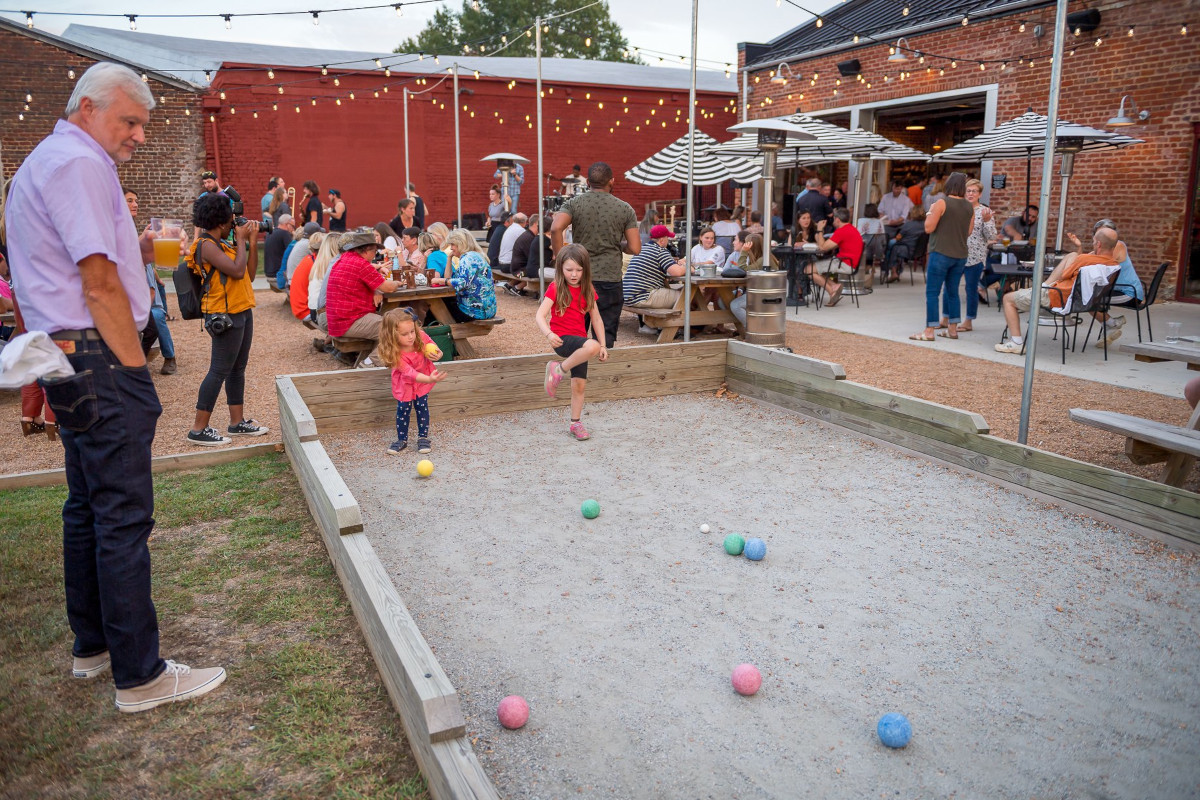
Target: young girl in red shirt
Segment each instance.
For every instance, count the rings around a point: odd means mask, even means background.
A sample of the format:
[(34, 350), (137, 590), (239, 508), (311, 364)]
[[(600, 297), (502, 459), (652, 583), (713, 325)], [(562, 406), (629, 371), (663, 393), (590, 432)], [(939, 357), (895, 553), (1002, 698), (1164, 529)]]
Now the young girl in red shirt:
[[(571, 419), (569, 431), (578, 441), (591, 438), (581, 421), (587, 373), (587, 362), (597, 356), (602, 363), (609, 357), (604, 342), (604, 327), (596, 303), (596, 295), (591, 281), (590, 259), (586, 249), (579, 244), (570, 244), (563, 247), (555, 257), (555, 279), (547, 289), (536, 315), (536, 323), (562, 360), (547, 362), (544, 389), (551, 398), (555, 397), (557, 385), (569, 370), (571, 377)], [(588, 321), (595, 339), (588, 336), (587, 325)]]
[(397, 403), (396, 427), (398, 440), (387, 449), (390, 454), (398, 454), (407, 447), (411, 411), (416, 410), (418, 426), (418, 452), (423, 454), (431, 451), (429, 432), (430, 421), (427, 396), (435, 384), (445, 378), (446, 374), (435, 368), (432, 361), (441, 358), (441, 352), (428, 336), (417, 328), (415, 320), (406, 310), (397, 308), (384, 314), (381, 324), (378, 355), (384, 365), (391, 368), (392, 390)]

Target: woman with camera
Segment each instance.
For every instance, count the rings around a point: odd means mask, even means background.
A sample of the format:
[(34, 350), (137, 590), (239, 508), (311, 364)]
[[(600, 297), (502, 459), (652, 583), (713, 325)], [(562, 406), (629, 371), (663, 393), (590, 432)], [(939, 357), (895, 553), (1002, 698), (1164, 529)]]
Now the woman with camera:
[[(231, 417), (227, 430), (230, 435), (255, 436), (266, 434), (270, 430), (243, 416), (245, 376), (253, 334), (253, 311), (255, 300), (252, 284), (257, 268), (257, 222), (234, 217), (228, 198), (222, 194), (212, 193), (198, 198), (193, 211), (195, 238), (186, 258), (187, 266), (201, 277), (204, 292), (201, 301), (205, 327), (212, 341), (209, 371), (200, 386), (194, 425), (186, 437), (191, 444), (210, 446), (229, 444), (232, 440), (208, 424), (223, 383)], [(233, 229), (235, 247), (225, 240)]]

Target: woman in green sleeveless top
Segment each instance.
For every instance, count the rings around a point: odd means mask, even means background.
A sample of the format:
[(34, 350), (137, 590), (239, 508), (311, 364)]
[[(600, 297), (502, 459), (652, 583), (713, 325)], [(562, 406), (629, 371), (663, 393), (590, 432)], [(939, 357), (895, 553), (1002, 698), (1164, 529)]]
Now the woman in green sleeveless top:
[(939, 318), (939, 299), (945, 290), (947, 301), (948, 330), (937, 335), (947, 338), (958, 339), (957, 327), (961, 320), (959, 289), (968, 255), (967, 240), (974, 224), (974, 208), (965, 198), (967, 175), (955, 171), (945, 182), (944, 191), (947, 197), (938, 200), (932, 205), (925, 221), (925, 230), (930, 236), (926, 269), (926, 326), (923, 332), (909, 337), (918, 341), (933, 341)]

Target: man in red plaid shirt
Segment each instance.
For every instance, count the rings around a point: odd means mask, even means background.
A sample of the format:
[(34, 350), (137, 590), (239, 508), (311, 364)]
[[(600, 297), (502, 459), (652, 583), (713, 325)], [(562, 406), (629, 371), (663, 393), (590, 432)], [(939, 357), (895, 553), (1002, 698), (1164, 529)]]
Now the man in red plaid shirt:
[[(350, 337), (377, 341), (382, 319), (377, 309), (383, 293), (396, 290), (400, 285), (398, 281), (386, 279), (372, 263), (378, 248), (373, 231), (356, 231), (343, 236), (339, 246), (343, 253), (331, 268), (326, 293), (326, 317), (328, 332), (331, 337)], [(378, 347), (361, 365), (371, 366)]]

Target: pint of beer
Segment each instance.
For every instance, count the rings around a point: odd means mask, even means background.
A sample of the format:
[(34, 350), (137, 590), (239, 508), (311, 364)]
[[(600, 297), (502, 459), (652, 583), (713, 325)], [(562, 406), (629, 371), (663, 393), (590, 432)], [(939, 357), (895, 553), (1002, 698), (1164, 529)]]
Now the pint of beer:
[(153, 235), (154, 255), (154, 262), (156, 267), (173, 268), (178, 265), (180, 257), (180, 249), (183, 226), (183, 221), (179, 219), (162, 218), (152, 217), (150, 221)]

